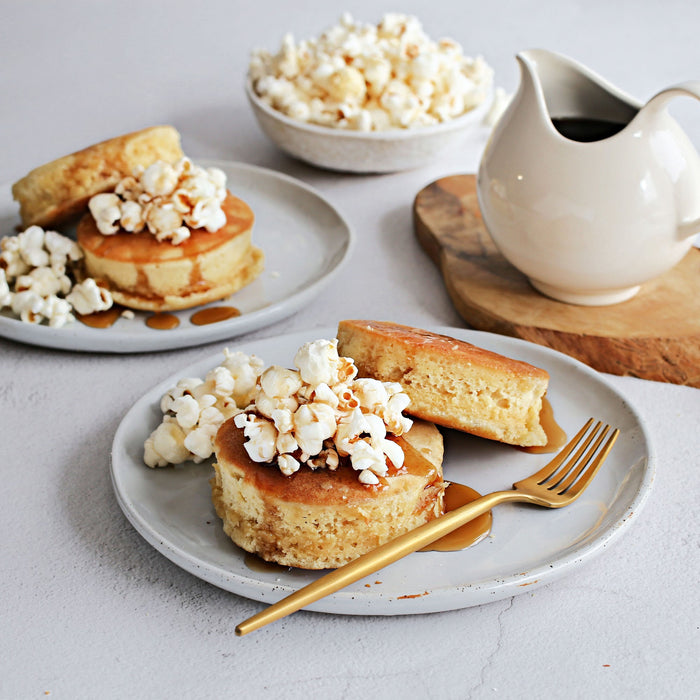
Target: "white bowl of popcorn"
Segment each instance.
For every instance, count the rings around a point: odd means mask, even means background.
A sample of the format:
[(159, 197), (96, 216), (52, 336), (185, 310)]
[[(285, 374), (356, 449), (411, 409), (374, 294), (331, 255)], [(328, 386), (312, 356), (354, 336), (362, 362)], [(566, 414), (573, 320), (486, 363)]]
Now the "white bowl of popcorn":
[(291, 35), (285, 35), (280, 50), (275, 54), (260, 49), (253, 51), (249, 68), (246, 92), (261, 129), (281, 149), (295, 157), (319, 167), (346, 172), (371, 173), (391, 172), (424, 166), (458, 147), (470, 131), (483, 122), (490, 108), (493, 72), (483, 59), (466, 57), (457, 43), (449, 39), (434, 41), (427, 36), (417, 18), (399, 14), (387, 14), (378, 25), (359, 24), (346, 14), (339, 23), (316, 39), (295, 41)]

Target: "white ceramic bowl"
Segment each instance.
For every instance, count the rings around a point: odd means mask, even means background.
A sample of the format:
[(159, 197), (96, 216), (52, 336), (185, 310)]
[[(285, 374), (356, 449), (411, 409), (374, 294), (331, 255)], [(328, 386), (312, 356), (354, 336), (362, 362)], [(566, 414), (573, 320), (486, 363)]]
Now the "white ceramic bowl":
[(482, 125), (491, 103), (490, 97), (465, 115), (435, 126), (417, 127), (413, 129), (396, 129), (378, 132), (360, 132), (305, 123), (291, 118), (269, 106), (256, 94), (249, 79), (246, 83), (246, 93), (258, 122), (265, 135), (282, 150), (292, 156), (318, 167), (338, 171), (360, 173), (385, 173), (411, 169), (423, 166), (435, 161), (445, 154), (460, 146), (470, 132)]

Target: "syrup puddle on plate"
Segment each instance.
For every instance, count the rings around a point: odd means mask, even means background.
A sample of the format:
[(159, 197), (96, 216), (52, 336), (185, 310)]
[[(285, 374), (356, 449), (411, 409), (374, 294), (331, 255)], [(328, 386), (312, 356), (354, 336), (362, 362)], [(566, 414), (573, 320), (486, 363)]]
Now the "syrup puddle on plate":
[[(418, 551), (440, 551), (444, 552), (461, 550), (476, 544), (489, 534), (492, 524), (492, 511), (487, 512), (471, 520)], [(450, 512), (481, 497), (479, 493), (470, 487), (454, 482), (450, 482), (445, 489), (445, 513)]]
[(106, 310), (84, 315), (76, 314), (77, 319), (83, 324), (92, 328), (103, 329), (111, 327), (120, 317), (124, 310), (123, 307), (114, 304), (112, 307)]
[(180, 322), (177, 316), (173, 314), (165, 312), (158, 312), (148, 317), (145, 322), (148, 327), (158, 330), (170, 330), (176, 328)]
[[(237, 317), (241, 315), (240, 309), (230, 306), (218, 306), (201, 309), (193, 313), (190, 319), (191, 323), (199, 326), (213, 324)], [(85, 315), (77, 315), (78, 320), (85, 325), (97, 329), (106, 329), (114, 325), (126, 308), (115, 304), (110, 309)], [(144, 322), (150, 328), (157, 330), (171, 330), (180, 326), (180, 320), (176, 315), (168, 312), (156, 312), (146, 318)]]
[(240, 316), (240, 312), (237, 308), (229, 306), (219, 306), (215, 307), (209, 307), (195, 312), (190, 318), (190, 322), (196, 325), (206, 325), (219, 322)]

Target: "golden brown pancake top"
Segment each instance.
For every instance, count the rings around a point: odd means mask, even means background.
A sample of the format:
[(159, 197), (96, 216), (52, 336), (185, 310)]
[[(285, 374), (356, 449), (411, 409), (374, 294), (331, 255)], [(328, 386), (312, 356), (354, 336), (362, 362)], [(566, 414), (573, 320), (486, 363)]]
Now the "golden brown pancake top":
[(248, 204), (228, 192), (222, 208), (226, 216), (226, 224), (217, 231), (211, 233), (203, 229), (192, 229), (190, 237), (178, 245), (174, 245), (167, 241), (158, 241), (155, 236), (148, 232), (135, 233), (120, 231), (112, 235), (105, 235), (99, 232), (94, 219), (90, 213), (84, 214), (77, 227), (77, 239), (80, 246), (97, 256), (123, 262), (142, 263), (183, 258), (193, 258), (200, 254), (217, 247), (222, 243), (249, 230), (254, 223), (254, 215)]
[[(344, 320), (339, 323), (337, 335), (341, 349), (345, 338), (355, 332), (385, 339), (389, 344), (394, 343), (417, 349), (423, 347), (440, 356), (447, 358), (449, 362), (472, 364), (500, 371), (515, 372), (522, 375), (548, 378), (548, 373), (544, 370), (522, 361), (506, 357), (464, 341), (440, 334), (389, 322), (368, 320)], [(358, 360), (354, 358), (359, 367), (361, 376), (365, 376)]]
[(244, 446), (245, 439), (243, 429), (236, 428), (232, 417), (220, 427), (215, 440), (217, 461), (221, 465), (232, 464), (242, 471), (246, 479), (251, 481), (258, 490), (271, 494), (287, 502), (334, 506), (338, 504), (349, 505), (363, 502), (381, 495), (386, 488), (408, 488), (412, 478), (419, 477), (423, 479), (432, 477), (431, 483), (439, 481), (441, 477), (435, 466), (402, 438), (398, 438), (405, 455), (404, 466), (399, 471), (390, 467), (389, 476), (381, 479), (377, 486), (364, 485), (358, 480), (359, 473), (343, 460), (336, 470), (321, 468), (314, 470), (304, 464), (295, 474), (285, 476), (275, 464), (256, 463), (249, 456)]

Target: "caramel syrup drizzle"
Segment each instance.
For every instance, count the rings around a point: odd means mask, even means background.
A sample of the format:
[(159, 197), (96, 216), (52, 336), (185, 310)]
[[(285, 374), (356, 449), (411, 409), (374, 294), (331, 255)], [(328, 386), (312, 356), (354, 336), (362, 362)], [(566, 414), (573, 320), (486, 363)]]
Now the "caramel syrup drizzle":
[[(240, 309), (230, 306), (217, 306), (201, 309), (193, 313), (189, 320), (192, 324), (200, 326), (221, 322), (241, 315)], [(108, 310), (85, 315), (77, 315), (78, 320), (87, 326), (98, 329), (110, 328), (119, 318), (125, 308), (116, 304)], [(176, 315), (166, 312), (157, 312), (146, 318), (145, 323), (148, 327), (158, 330), (170, 330), (179, 326), (180, 322)]]
[(170, 330), (177, 327), (180, 322), (178, 317), (173, 314), (165, 312), (158, 312), (148, 317), (145, 322), (148, 327), (158, 330)]
[(196, 325), (206, 325), (219, 322), (240, 316), (240, 310), (234, 307), (228, 306), (218, 306), (216, 307), (210, 307), (202, 309), (194, 313), (190, 318), (190, 322)]

